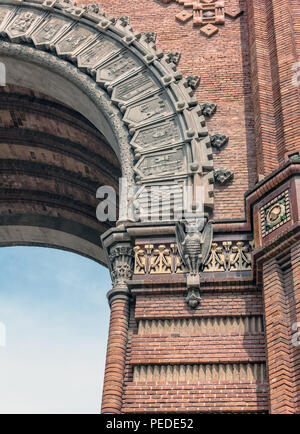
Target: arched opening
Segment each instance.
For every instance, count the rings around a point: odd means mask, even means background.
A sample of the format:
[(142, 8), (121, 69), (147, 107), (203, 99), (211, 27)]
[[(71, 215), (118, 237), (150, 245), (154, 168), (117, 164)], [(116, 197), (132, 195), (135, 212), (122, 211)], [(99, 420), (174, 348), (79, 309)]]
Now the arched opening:
[[(5, 66), (7, 87), (3, 89), (4, 120), (3, 149), (3, 180), (0, 189), (0, 246), (29, 245), (53, 247), (78, 253), (103, 264), (106, 260), (100, 241), (100, 235), (107, 232), (102, 238), (110, 268), (113, 286), (108, 295), (111, 311), (103, 399), (103, 411), (119, 412), (121, 408), (129, 318), (133, 313), (129, 298), (130, 292), (127, 281), (133, 274), (134, 253), (133, 244), (135, 235), (125, 233), (126, 223), (131, 224), (130, 218), (124, 217), (115, 231), (106, 232), (111, 226), (109, 222), (101, 223), (96, 219), (96, 189), (103, 184), (116, 188), (121, 173), (131, 187), (142, 187), (138, 199), (147, 203), (147, 197), (153, 186), (167, 189), (169, 195), (161, 196), (162, 189), (156, 197), (158, 204), (153, 220), (170, 224), (177, 207), (182, 211), (186, 191), (189, 187), (191, 208), (207, 220), (213, 211), (214, 172), (212, 146), (221, 147), (228, 139), (217, 132), (212, 140), (208, 133), (202, 106), (198, 104), (192, 93), (199, 83), (199, 76), (191, 75), (184, 78), (176, 68), (180, 55), (172, 52), (165, 54), (155, 46), (155, 34), (134, 32), (127, 17), (113, 18), (104, 16), (96, 5), (82, 8), (64, 0), (57, 2), (37, 0), (32, 3), (15, 4), (13, 0), (6, 0), (0, 7), (0, 60)], [(120, 209), (125, 209), (137, 198), (132, 193), (129, 199), (123, 196)], [(171, 217), (161, 212), (166, 200)], [(198, 189), (203, 193), (198, 200)], [(23, 100), (20, 108), (17, 100)]]
[(0, 259), (2, 266), (2, 272), (0, 278), (0, 322), (2, 334), (0, 341), (0, 414), (30, 414), (46, 413), (51, 414), (61, 413), (76, 414), (83, 413), (96, 414), (100, 411), (105, 359), (105, 352), (109, 319), (109, 309), (105, 297), (110, 278), (108, 270), (93, 261), (76, 254), (54, 249), (30, 247), (8, 247), (0, 249)]
[(99, 222), (96, 217), (97, 202), (96, 191), (102, 185), (112, 186), (118, 194), (118, 181), (121, 174), (120, 164), (113, 150), (101, 132), (94, 127), (89, 120), (70, 107), (40, 92), (14, 85), (0, 86), (0, 171), (1, 175), (0, 186), (0, 246), (19, 245), (33, 245), (55, 247), (79, 253), (102, 263), (106, 263), (100, 244), (100, 235), (111, 227), (115, 222)]

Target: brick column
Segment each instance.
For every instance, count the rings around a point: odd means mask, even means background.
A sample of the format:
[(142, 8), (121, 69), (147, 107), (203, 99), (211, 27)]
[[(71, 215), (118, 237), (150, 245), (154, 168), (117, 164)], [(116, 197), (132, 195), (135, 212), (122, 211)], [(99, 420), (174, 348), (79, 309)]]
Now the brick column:
[(122, 404), (123, 384), (125, 363), (128, 327), (129, 315), (128, 296), (124, 295), (123, 297), (117, 296), (111, 301), (111, 307), (110, 324), (107, 348), (105, 373), (102, 403), (102, 413), (121, 413)]
[(111, 309), (110, 324), (107, 349), (102, 404), (102, 413), (119, 414), (122, 409), (122, 403), (125, 365), (129, 318), (129, 300), (130, 294), (128, 288), (127, 281), (131, 278), (133, 270), (133, 251), (129, 245), (120, 243), (109, 249), (109, 260), (111, 275), (113, 283), (113, 289), (107, 294)]

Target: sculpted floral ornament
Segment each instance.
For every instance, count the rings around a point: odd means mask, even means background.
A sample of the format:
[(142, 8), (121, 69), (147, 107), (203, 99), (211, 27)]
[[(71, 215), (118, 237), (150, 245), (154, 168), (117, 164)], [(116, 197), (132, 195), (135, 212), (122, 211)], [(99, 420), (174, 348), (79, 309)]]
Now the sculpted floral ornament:
[[(158, 245), (148, 244), (135, 246), (135, 263), (134, 274), (138, 275), (157, 274), (183, 274), (188, 273), (188, 269), (180, 257), (177, 244), (172, 244), (168, 245)], [(203, 273), (220, 272), (247, 272), (251, 271), (252, 265), (251, 253), (253, 249), (253, 242), (248, 240), (242, 240), (214, 241), (213, 240), (210, 251), (203, 268)], [(157, 261), (157, 254), (159, 250), (161, 260)], [(156, 263), (156, 266), (152, 266)]]
[(118, 286), (126, 285), (127, 281), (131, 279), (133, 272), (133, 264), (134, 252), (132, 248), (128, 246), (118, 246), (118, 245), (110, 249), (109, 254), (109, 259), (111, 272), (111, 276), (113, 283), (114, 288)]

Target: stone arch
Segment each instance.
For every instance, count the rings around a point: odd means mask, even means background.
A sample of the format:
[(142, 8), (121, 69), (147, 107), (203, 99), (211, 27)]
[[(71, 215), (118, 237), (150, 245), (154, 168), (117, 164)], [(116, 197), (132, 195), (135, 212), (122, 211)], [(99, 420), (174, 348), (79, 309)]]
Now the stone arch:
[[(119, 159), (122, 175), (127, 178), (130, 185), (144, 186), (146, 190), (153, 186), (172, 186), (175, 197), (182, 199), (184, 186), (204, 186), (204, 205), (207, 212), (211, 212), (213, 205), (213, 163), (211, 143), (202, 110), (193, 95), (193, 89), (197, 85), (198, 76), (183, 77), (176, 67), (179, 59), (179, 53), (164, 53), (155, 47), (155, 33), (141, 34), (132, 30), (127, 16), (116, 19), (103, 15), (98, 5), (79, 7), (69, 0), (39, 0), (23, 1), (5, 0), (0, 4), (0, 56), (7, 69), (6, 74), (8, 84), (18, 85), (44, 93), (70, 107), (83, 116), (101, 132)], [(9, 215), (3, 224), (8, 227), (12, 224)], [(102, 256), (96, 260), (105, 261)]]

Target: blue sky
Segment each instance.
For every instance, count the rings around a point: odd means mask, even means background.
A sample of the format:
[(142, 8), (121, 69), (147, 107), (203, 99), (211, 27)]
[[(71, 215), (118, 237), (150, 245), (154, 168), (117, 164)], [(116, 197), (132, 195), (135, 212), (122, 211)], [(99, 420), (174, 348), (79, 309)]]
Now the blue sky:
[(9, 247), (0, 249), (1, 272), (0, 277), (0, 322), (6, 325), (6, 346), (0, 346), (0, 413), (98, 413), (100, 409), (105, 357), (109, 320), (109, 309), (106, 298), (106, 293), (111, 287), (109, 273), (105, 268), (90, 260), (72, 253), (51, 249), (32, 247)]

